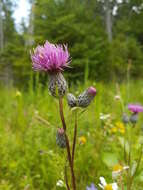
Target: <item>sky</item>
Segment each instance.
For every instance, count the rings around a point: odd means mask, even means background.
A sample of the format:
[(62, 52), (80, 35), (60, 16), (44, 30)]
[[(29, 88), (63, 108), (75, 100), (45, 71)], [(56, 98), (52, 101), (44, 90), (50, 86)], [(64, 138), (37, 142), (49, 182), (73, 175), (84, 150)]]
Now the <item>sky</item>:
[[(16, 1), (18, 5), (15, 11), (13, 17), (14, 15), (16, 25), (18, 30), (20, 30), (20, 24), (23, 17), (25, 21), (25, 24), (28, 24), (28, 18), (30, 6), (27, 0), (16, 0)], [(121, 1), (123, 0), (118, 0), (119, 3), (123, 2)]]
[(27, 0), (17, 0), (17, 6), (15, 11), (13, 15), (15, 20), (16, 25), (19, 29), (19, 26), (21, 22), (22, 18), (24, 18), (25, 22), (25, 23), (29, 23), (25, 21), (27, 21), (29, 12), (30, 6)]

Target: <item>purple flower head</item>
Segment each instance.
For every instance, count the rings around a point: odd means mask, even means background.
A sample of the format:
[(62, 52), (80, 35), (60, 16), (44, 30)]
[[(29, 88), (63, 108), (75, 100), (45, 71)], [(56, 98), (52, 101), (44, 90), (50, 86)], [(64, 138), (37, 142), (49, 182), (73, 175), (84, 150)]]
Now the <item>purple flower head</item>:
[(97, 188), (95, 187), (93, 183), (92, 183), (90, 187), (89, 188), (87, 185), (86, 190), (97, 190)]
[(138, 104), (130, 104), (129, 103), (128, 108), (131, 112), (136, 113), (143, 112), (143, 106), (142, 106)]
[(93, 87), (89, 87), (88, 89), (88, 93), (93, 96), (97, 95), (96, 94), (96, 89)]
[(33, 69), (37, 71), (37, 70), (49, 72), (49, 73), (54, 72), (58, 72), (62, 71), (66, 66), (67, 68), (70, 62), (70, 56), (66, 45), (55, 45), (46, 41), (44, 45), (42, 46), (37, 46), (33, 53), (31, 51), (31, 57), (32, 61)]

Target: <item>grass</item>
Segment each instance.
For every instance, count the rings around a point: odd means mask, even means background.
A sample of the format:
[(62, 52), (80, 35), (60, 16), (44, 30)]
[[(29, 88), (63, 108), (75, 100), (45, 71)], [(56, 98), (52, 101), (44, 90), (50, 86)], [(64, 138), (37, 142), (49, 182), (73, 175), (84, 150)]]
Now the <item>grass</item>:
[[(19, 91), (12, 87), (8, 89), (8, 88), (1, 87), (0, 92), (1, 96), (0, 97), (0, 190), (47, 190), (57, 190), (56, 184), (59, 179), (64, 179), (63, 169), (65, 164), (65, 151), (56, 146), (56, 135), (57, 127), (61, 127), (60, 117), (58, 111), (58, 101), (50, 96), (47, 89), (43, 89), (40, 85), (35, 90), (31, 89), (27, 91)], [(78, 123), (78, 140), (76, 150), (76, 157), (75, 166), (78, 189), (86, 189), (86, 186), (93, 182), (98, 185), (100, 175), (101, 176), (105, 176), (108, 182), (112, 182), (112, 178), (111, 174), (112, 170), (112, 165), (117, 162), (123, 162), (124, 159), (121, 141), (124, 135), (119, 133), (113, 134), (109, 132), (110, 125), (114, 126), (116, 122), (121, 121), (122, 111), (123, 107), (120, 102), (114, 99), (115, 95), (120, 92), (123, 99), (123, 104), (126, 105), (130, 102), (139, 102), (143, 104), (143, 81), (130, 82), (129, 90), (126, 84), (121, 84), (119, 87), (115, 84), (106, 84), (97, 83), (96, 86), (98, 92), (94, 102), (89, 107), (86, 111), (79, 116)], [(140, 115), (140, 119), (134, 133), (134, 150), (133, 159), (137, 160), (139, 142), (142, 138), (143, 133), (141, 129), (143, 117), (141, 113)], [(74, 118), (72, 113), (64, 100), (65, 111), (64, 109), (65, 115), (68, 126), (68, 131), (71, 139), (73, 135)], [(137, 173), (133, 187), (133, 190), (141, 190), (143, 185), (143, 173), (141, 170), (143, 166), (142, 164), (140, 169)], [(110, 113), (112, 117), (108, 128), (103, 128), (99, 116), (101, 112), (104, 113)], [(82, 92), (85, 87), (80, 85), (71, 87), (70, 91), (76, 94)], [(82, 146), (79, 142), (79, 137), (83, 135), (86, 139), (86, 143)], [(92, 81), (85, 85), (92, 85)]]

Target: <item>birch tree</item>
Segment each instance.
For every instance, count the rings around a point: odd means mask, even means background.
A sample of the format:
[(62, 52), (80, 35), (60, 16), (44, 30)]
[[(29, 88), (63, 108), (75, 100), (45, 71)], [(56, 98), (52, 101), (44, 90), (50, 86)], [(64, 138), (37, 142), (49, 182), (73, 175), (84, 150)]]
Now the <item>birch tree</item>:
[(0, 0), (0, 50), (3, 50), (4, 44), (4, 39), (3, 26), (3, 21), (2, 14), (3, 10), (2, 7), (3, 9), (3, 4), (2, 0)]

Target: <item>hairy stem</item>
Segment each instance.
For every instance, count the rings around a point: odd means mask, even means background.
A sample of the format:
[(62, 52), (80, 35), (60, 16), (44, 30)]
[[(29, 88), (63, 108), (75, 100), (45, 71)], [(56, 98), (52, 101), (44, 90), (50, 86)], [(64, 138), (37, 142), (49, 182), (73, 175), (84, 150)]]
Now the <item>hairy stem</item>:
[(72, 163), (74, 167), (74, 162), (75, 148), (76, 144), (77, 132), (77, 111), (75, 111), (75, 120), (74, 133), (73, 145), (72, 150)]
[(71, 173), (72, 183), (73, 190), (76, 190), (76, 185), (74, 171), (73, 167), (71, 154), (70, 151), (70, 146), (68, 137), (66, 133), (66, 126), (63, 110), (63, 105), (62, 98), (59, 98), (59, 103), (60, 115), (64, 131), (66, 143), (67, 155), (69, 163)]

